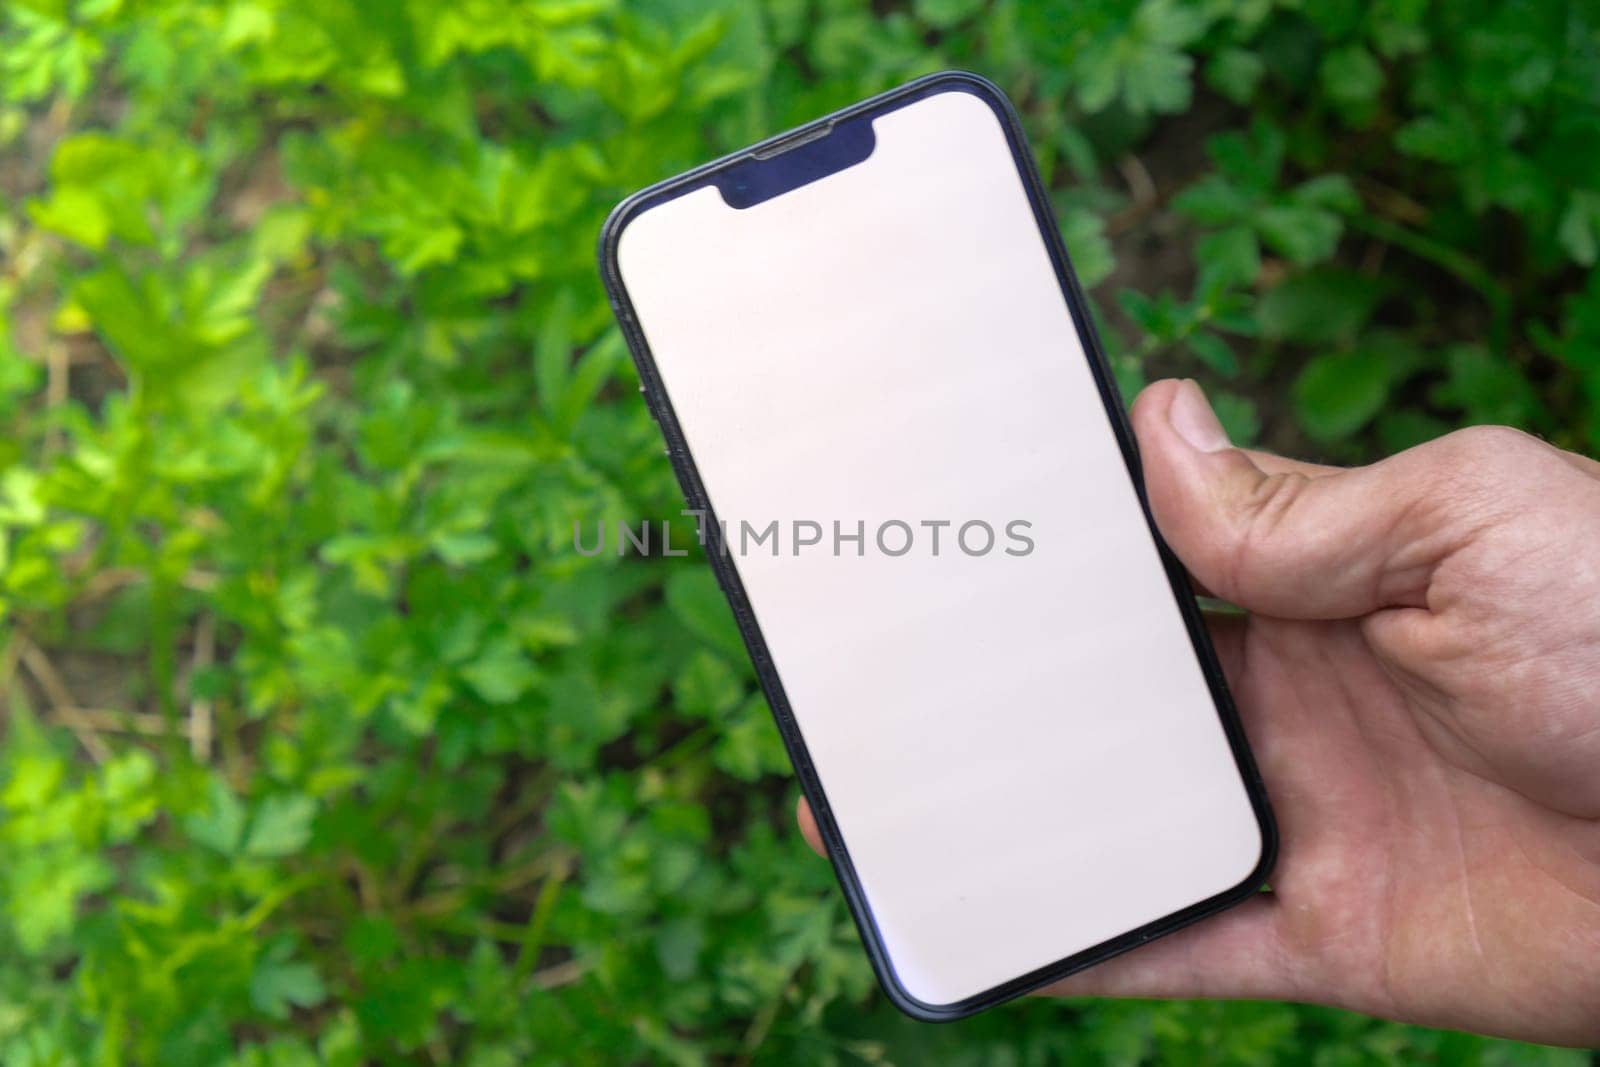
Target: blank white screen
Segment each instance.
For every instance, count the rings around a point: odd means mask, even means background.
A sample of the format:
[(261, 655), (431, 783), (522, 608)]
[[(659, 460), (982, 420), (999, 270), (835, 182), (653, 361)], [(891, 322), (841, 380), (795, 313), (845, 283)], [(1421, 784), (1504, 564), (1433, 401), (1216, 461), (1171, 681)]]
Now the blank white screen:
[[(980, 97), (949, 90), (875, 119), (876, 147), (867, 161), (743, 211), (707, 186), (636, 215), (618, 239), (619, 271), (713, 507), (731, 529), (812, 519), (827, 530), (822, 546), (772, 557), (766, 547), (734, 560), (900, 984), (926, 1004), (952, 1004), (1238, 885), (1261, 858), (1260, 833), (997, 116)], [(946, 527), (935, 558), (923, 520), (987, 520), (1001, 536), (989, 555), (967, 556)], [(871, 544), (878, 524), (898, 518), (917, 529), (914, 551), (891, 559)], [(867, 528), (865, 555), (832, 553), (832, 521)], [(1028, 520), (1032, 554), (1006, 556), (1004, 525)]]

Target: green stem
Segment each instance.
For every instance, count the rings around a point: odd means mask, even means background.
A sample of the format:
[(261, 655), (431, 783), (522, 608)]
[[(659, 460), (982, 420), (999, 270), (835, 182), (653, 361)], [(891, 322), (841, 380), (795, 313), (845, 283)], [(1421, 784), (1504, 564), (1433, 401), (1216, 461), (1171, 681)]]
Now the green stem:
[(189, 755), (180, 720), (176, 689), (178, 589), (162, 572), (158, 563), (151, 571), (150, 646), (151, 687), (161, 716), (166, 725), (166, 742), (175, 766)]
[(1472, 258), (1454, 247), (1383, 218), (1374, 216), (1355, 216), (1347, 220), (1352, 227), (1396, 246), (1443, 269), (1478, 292), (1488, 305), (1491, 316), (1491, 346), (1496, 353), (1503, 355), (1509, 350), (1512, 307), (1512, 298), (1508, 289)]
[(515, 981), (519, 983), (531, 973), (536, 964), (542, 946), (547, 925), (562, 886), (569, 874), (570, 868), (563, 865), (545, 879), (531, 912), (523, 937), (514, 972)]

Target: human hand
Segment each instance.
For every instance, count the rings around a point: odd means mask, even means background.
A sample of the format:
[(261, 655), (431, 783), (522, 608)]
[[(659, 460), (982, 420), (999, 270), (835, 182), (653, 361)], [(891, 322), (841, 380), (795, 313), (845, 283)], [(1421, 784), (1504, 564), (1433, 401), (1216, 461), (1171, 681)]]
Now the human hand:
[[(1333, 1005), (1394, 1019), (1550, 1043), (1600, 1045), (1600, 464), (1501, 426), (1466, 429), (1360, 469), (1322, 467), (1232, 448), (1196, 384), (1168, 380), (1147, 387), (1132, 409), (1151, 507), (1162, 534), (1202, 588), (1250, 613), (1210, 618), (1214, 641), (1277, 815), (1282, 841), (1270, 893), (1056, 984), (1045, 992), (1063, 995), (1280, 999)], [(820, 853), (817, 826), (801, 801), (800, 828)]]

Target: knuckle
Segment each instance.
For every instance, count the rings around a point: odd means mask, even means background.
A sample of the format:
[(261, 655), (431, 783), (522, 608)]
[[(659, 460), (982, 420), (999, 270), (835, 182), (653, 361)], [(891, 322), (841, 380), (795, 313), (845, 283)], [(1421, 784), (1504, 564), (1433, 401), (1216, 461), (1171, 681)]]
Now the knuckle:
[(1427, 479), (1446, 495), (1465, 502), (1495, 502), (1519, 495), (1530, 479), (1544, 471), (1547, 465), (1563, 466), (1563, 462), (1554, 448), (1536, 437), (1509, 426), (1473, 426), (1450, 434), (1423, 448), (1419, 459), (1425, 463)]
[(1308, 477), (1295, 471), (1265, 475), (1252, 489), (1246, 500), (1243, 514), (1251, 531), (1267, 532), (1278, 525), (1300, 497), (1311, 481)]
[(1243, 502), (1238, 517), (1240, 525), (1224, 569), (1228, 589), (1236, 590), (1251, 560), (1269, 552), (1310, 484), (1310, 479), (1302, 473), (1284, 472), (1265, 476), (1252, 489)]
[(1458, 430), (1440, 439), (1440, 443), (1448, 445), (1455, 456), (1467, 460), (1491, 461), (1506, 455), (1526, 455), (1532, 450), (1543, 450), (1549, 448), (1542, 441), (1521, 430), (1506, 425), (1478, 425)]

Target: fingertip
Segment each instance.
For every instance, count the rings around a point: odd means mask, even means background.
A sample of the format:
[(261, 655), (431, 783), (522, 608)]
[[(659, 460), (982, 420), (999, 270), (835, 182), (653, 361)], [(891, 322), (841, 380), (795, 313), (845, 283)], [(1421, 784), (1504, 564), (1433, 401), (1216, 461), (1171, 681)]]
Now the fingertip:
[(1149, 384), (1137, 397), (1131, 409), (1131, 421), (1138, 441), (1145, 491), (1158, 525), (1171, 544), (1175, 534), (1182, 540), (1190, 507), (1190, 494), (1205, 481), (1198, 466), (1209, 457), (1191, 449), (1174, 429), (1171, 418), (1173, 405), (1188, 383), (1180, 379), (1165, 379)]
[[(1211, 454), (1225, 449), (1228, 444), (1202, 390), (1192, 379), (1165, 379), (1149, 384), (1136, 398), (1131, 409), (1131, 420), (1148, 480), (1158, 480), (1174, 473), (1187, 472), (1205, 462)], [(1215, 428), (1214, 436), (1222, 447), (1199, 447), (1190, 438), (1194, 436), (1193, 423), (1206, 423)]]
[(797, 800), (796, 817), (801, 834), (809, 846), (820, 856), (825, 856), (826, 852), (817, 823), (806, 799), (802, 796)]
[(1170, 408), (1177, 391), (1182, 385), (1182, 379), (1161, 379), (1146, 385), (1134, 400), (1130, 409), (1131, 419), (1136, 434), (1142, 443), (1150, 432), (1164, 427), (1166, 423), (1166, 413)]
[(1145, 495), (1161, 535), (1200, 586), (1225, 599), (1234, 599), (1225, 568), (1235, 535), (1234, 504), (1261, 476), (1248, 454), (1232, 446), (1199, 385), (1191, 379), (1166, 379), (1150, 384), (1137, 399), (1131, 416), (1139, 445)]

